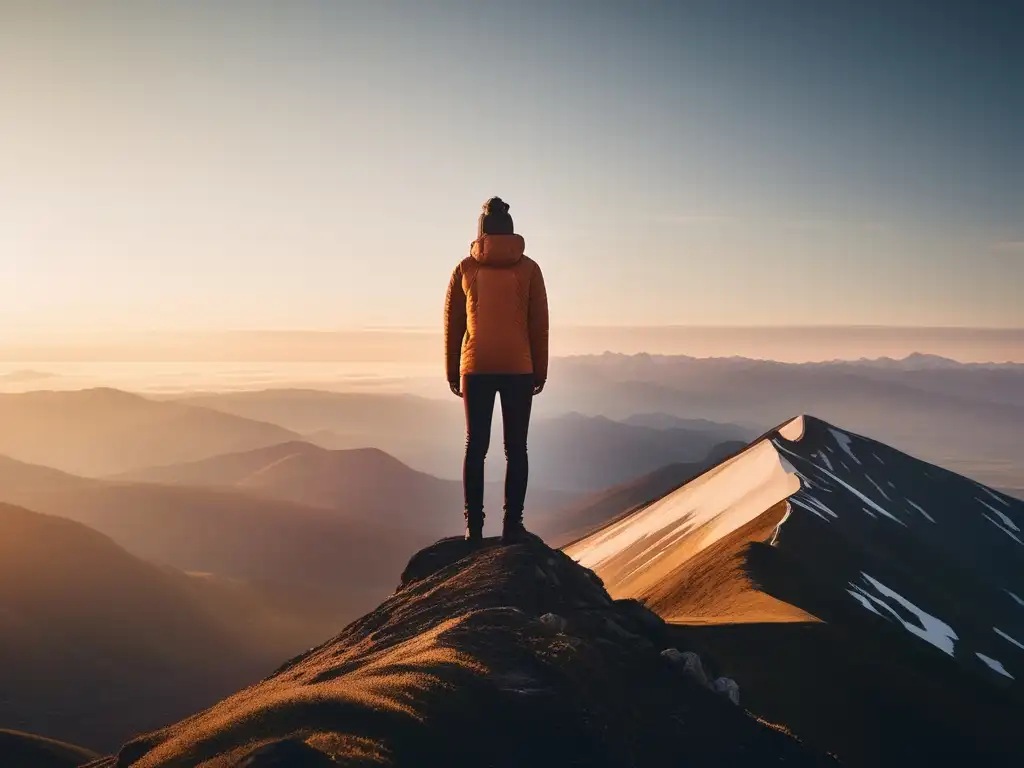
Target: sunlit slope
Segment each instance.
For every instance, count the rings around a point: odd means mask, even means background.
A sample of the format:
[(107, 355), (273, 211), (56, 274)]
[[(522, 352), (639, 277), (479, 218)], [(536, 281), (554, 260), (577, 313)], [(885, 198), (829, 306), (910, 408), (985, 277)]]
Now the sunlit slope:
[(798, 490), (799, 481), (769, 442), (761, 441), (716, 466), (673, 492), (567, 548), (565, 552), (585, 566), (598, 571), (614, 595), (644, 596), (694, 555), (757, 518)]

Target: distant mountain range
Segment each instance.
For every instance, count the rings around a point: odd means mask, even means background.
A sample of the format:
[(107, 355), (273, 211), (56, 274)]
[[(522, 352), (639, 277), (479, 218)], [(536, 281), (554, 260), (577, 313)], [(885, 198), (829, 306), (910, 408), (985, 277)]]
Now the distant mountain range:
[[(592, 493), (671, 463), (698, 460), (714, 443), (749, 439), (794, 412), (810, 411), (981, 482), (1024, 497), (1024, 365), (965, 365), (928, 356), (912, 356), (903, 360), (794, 364), (741, 359), (607, 355), (556, 360), (548, 390), (537, 400), (531, 434), (533, 487)], [(0, 396), (0, 417), (11, 427), (0, 434), (0, 454), (85, 475), (106, 475), (242, 452), (287, 442), (306, 441), (331, 449), (378, 448), (417, 470), (445, 479), (460, 479), (464, 435), (462, 403), (455, 398), (433, 399), (408, 395), (280, 390), (193, 395), (155, 400), (107, 390)], [(493, 430), (490, 479), (500, 481), (500, 429)], [(678, 429), (674, 437), (621, 429), (623, 425), (654, 430)], [(570, 431), (579, 433), (567, 451)]]
[[(186, 398), (184, 402), (254, 420), (268, 421), (305, 435), (307, 440), (331, 449), (377, 447), (419, 469), (444, 478), (459, 477), (465, 436), (461, 401), (440, 401), (410, 396), (333, 393), (292, 390), (269, 390), (257, 392), (214, 394)], [(571, 412), (538, 417), (530, 427), (531, 482), (533, 487), (578, 492), (594, 492), (673, 462), (696, 460), (704, 456), (711, 447), (725, 440), (750, 438), (757, 432), (750, 428), (700, 419), (681, 419), (670, 414), (631, 413), (631, 419), (620, 422), (597, 415), (585, 416)], [(501, 464), (500, 428), (493, 431), (489, 466), (500, 478)]]
[(0, 394), (0, 454), (26, 462), (54, 467), (72, 473), (89, 476), (110, 474), (135, 467), (192, 460), (227, 452), (256, 448), (300, 438), (297, 434), (280, 427), (180, 403), (155, 401), (117, 390), (96, 389), (67, 392), (34, 392), (23, 394)]
[[(416, 530), (406, 531), (341, 514), (334, 510), (301, 504), (246, 490), (106, 481), (83, 478), (0, 458), (0, 500), (83, 523), (105, 534), (137, 557), (181, 569), (258, 582), (297, 585), (328, 590), (335, 596), (339, 615), (348, 615), (372, 605), (392, 587), (394, 568), (413, 547), (432, 536)], [(458, 531), (462, 521), (456, 509), (450, 527)], [(359, 581), (350, 579), (352, 573), (360, 573)]]
[(1024, 363), (1008, 362), (995, 362), (983, 363), (971, 362), (965, 363), (950, 358), (932, 354), (913, 353), (901, 358), (882, 357), (876, 358), (860, 358), (856, 360), (833, 360), (821, 363), (810, 363), (814, 365), (851, 365), (911, 371), (930, 370), (975, 369), (1017, 371), (1024, 369)]
[[(190, 463), (144, 469), (117, 476), (114, 480), (168, 485), (232, 489), (269, 498), (340, 512), (342, 520), (429, 537), (440, 536), (462, 526), (463, 490), (460, 482), (440, 479), (414, 470), (379, 449), (369, 448), (331, 451), (306, 442), (289, 442), (257, 450), (228, 454)], [(575, 500), (574, 494), (548, 491), (538, 488), (528, 493), (532, 517), (544, 519)], [(501, 483), (491, 483), (487, 489), (487, 498), (496, 517), (501, 515)]]
[[(465, 437), (462, 404), (454, 398), (442, 401), (403, 395), (375, 395), (286, 390), (196, 396), (171, 401), (152, 399), (111, 389), (0, 395), (0, 421), (8, 427), (0, 435), (0, 455), (85, 476), (120, 476), (150, 480), (161, 475), (180, 485), (190, 470), (153, 470), (177, 464), (193, 464), (220, 456), (267, 449), (275, 455), (281, 445), (313, 444), (332, 450), (378, 449), (378, 470), (384, 471), (381, 451), (416, 469), (446, 480), (460, 479)], [(601, 416), (570, 413), (546, 418), (538, 417), (531, 428), (531, 500), (544, 509), (552, 507), (548, 492), (591, 493), (674, 462), (700, 459), (715, 443), (756, 435), (750, 428), (698, 419), (680, 419), (667, 413), (634, 415), (630, 423), (620, 423)], [(503, 476), (500, 429), (493, 430), (489, 479), (500, 484)], [(221, 476), (221, 461), (200, 470), (220, 480), (198, 484), (236, 485)], [(275, 478), (297, 469), (294, 457), (272, 471)], [(302, 447), (304, 471), (312, 471), (313, 451)], [(253, 453), (253, 460), (261, 463), (263, 454)], [(322, 473), (316, 487), (322, 487), (326, 477)], [(246, 470), (250, 475), (263, 465)]]
[(705, 359), (643, 355), (605, 355), (561, 360), (554, 370), (540, 410), (547, 412), (573, 411), (625, 420), (635, 414), (656, 411), (683, 418), (700, 418), (766, 429), (795, 413), (809, 412), (885, 442), (921, 458), (996, 487), (1007, 488), (1024, 495), (1024, 365), (973, 366), (912, 359), (896, 366), (850, 362), (791, 364), (735, 358)]
[(531, 429), (530, 454), (535, 460), (531, 467), (531, 480), (542, 487), (570, 489), (576, 491), (600, 491), (671, 464), (700, 461), (718, 444), (744, 434), (754, 435), (736, 425), (705, 422), (695, 429), (692, 421), (657, 415), (633, 417), (632, 423), (615, 421), (603, 416), (586, 416), (576, 413), (541, 420)]

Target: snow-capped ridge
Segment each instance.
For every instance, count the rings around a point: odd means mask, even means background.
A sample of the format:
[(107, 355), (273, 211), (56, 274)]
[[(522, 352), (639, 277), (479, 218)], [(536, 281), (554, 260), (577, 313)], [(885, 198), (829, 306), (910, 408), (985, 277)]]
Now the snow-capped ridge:
[[(843, 611), (844, 619), (860, 624), (874, 614), (913, 636), (908, 642), (924, 641), (978, 674), (1015, 679), (1024, 675), (1024, 658), (1017, 637), (1024, 637), (1024, 589), (1019, 546), (1024, 545), (1024, 505), (963, 477), (805, 413), (779, 425), (698, 477), (567, 547), (566, 553), (613, 584), (616, 596), (680, 595), (673, 604), (687, 606), (686, 583), (665, 585), (664, 581), (683, 577), (692, 559), (695, 579), (720, 555), (718, 549), (706, 556), (700, 554), (728, 537), (730, 549), (754, 540), (801, 562), (799, 572), (811, 590), (826, 590), (830, 596), (819, 608)], [(798, 601), (788, 606), (813, 613), (817, 610)], [(841, 582), (831, 582), (831, 568), (845, 574)], [(936, 586), (949, 577), (956, 580), (946, 591)], [(733, 557), (748, 558), (745, 550), (731, 549)], [(1004, 590), (1015, 605), (998, 594)]]

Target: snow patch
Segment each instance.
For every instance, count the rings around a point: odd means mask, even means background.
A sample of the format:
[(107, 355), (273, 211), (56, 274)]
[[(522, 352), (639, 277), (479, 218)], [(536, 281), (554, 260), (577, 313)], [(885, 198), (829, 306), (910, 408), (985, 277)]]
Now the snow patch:
[(787, 521), (791, 514), (792, 508), (787, 500), (786, 506), (786, 510), (784, 515), (777, 525), (770, 540), (769, 545), (774, 547), (776, 545), (779, 534), (783, 524)]
[(804, 501), (793, 496), (789, 501), (791, 503), (801, 507), (812, 513), (821, 519), (826, 522), (830, 522), (829, 519)]
[[(848, 490), (852, 494), (869, 507), (876, 512), (880, 512), (891, 520), (897, 522), (905, 528), (907, 524), (894, 515), (890, 513), (872, 501), (862, 494), (854, 487), (845, 481), (840, 479), (836, 474), (818, 466), (819, 471)], [(778, 445), (778, 450), (783, 451), (791, 456), (798, 456), (781, 445)], [(873, 517), (870, 510), (863, 510)]]
[(907, 498), (906, 502), (913, 507), (932, 523), (936, 523), (935, 519), (930, 516), (924, 509), (911, 500)]
[(829, 431), (842, 449), (856, 464), (860, 465), (861, 463), (854, 454), (852, 450), (852, 440), (849, 435), (842, 432), (831, 427), (829, 427)]
[[(853, 494), (875, 511), (892, 520), (906, 527), (905, 523), (884, 509), (862, 493), (848, 484), (833, 473), (819, 467), (817, 468), (835, 482)], [(791, 453), (791, 452), (780, 446), (781, 450)]]
[(877, 615), (882, 616), (882, 615), (867, 596), (856, 591), (852, 590), (847, 590), (848, 593), (862, 604), (862, 606), (871, 612)]
[(998, 529), (1013, 539), (1019, 544), (1024, 544), (1016, 534), (998, 521), (987, 514), (983, 514), (983, 517), (992, 523)]
[(999, 629), (999, 628), (993, 626), (993, 631), (997, 634), (1011, 643), (1024, 650), (1024, 644), (1023, 644)]
[(886, 500), (890, 500), (883, 489), (878, 485), (878, 483), (873, 480), (869, 475), (865, 474), (865, 476)]
[(1008, 507), (1012, 507), (1012, 503), (1006, 498), (998, 495), (986, 486), (978, 484), (978, 487), (984, 492), (1003, 505)]
[(816, 498), (808, 494), (801, 492), (797, 492), (789, 501), (797, 503), (821, 517), (827, 521), (820, 513), (824, 513), (830, 516), (834, 519), (838, 519), (838, 515), (830, 509), (822, 502)]
[[(883, 598), (871, 594), (863, 587), (851, 583), (852, 590), (846, 591), (858, 598), (862, 605), (866, 605), (864, 601), (869, 599), (876, 607), (873, 612), (881, 614), (876, 608), (882, 608), (888, 613), (908, 631), (933, 645), (953, 657), (955, 641), (959, 639), (952, 627), (936, 617), (919, 608), (901, 595), (870, 576), (865, 572), (861, 572), (862, 576)], [(893, 600), (917, 616), (918, 624), (908, 622), (882, 598)]]
[(998, 516), (1002, 521), (1006, 527), (1011, 529), (1015, 532), (1020, 532), (1020, 528), (1007, 516), (1001, 511), (997, 510), (985, 501), (976, 498), (975, 500), (978, 501), (988, 509)]
[(1001, 663), (997, 660), (980, 653), (976, 652), (976, 656), (994, 671), (1005, 676), (1010, 679), (1014, 679), (1012, 675), (1007, 671)]
[(834, 471), (830, 461), (824, 451), (820, 451), (816, 454), (822, 461), (829, 471)]

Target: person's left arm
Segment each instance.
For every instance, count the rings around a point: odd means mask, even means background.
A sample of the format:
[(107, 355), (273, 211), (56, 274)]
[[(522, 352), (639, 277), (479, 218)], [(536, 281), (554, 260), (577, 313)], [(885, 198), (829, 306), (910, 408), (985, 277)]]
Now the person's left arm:
[(451, 275), (446, 294), (444, 313), (444, 337), (447, 381), (453, 393), (461, 397), (461, 386), (460, 365), (462, 345), (467, 325), (466, 298), (462, 283), (462, 271), (460, 263)]

